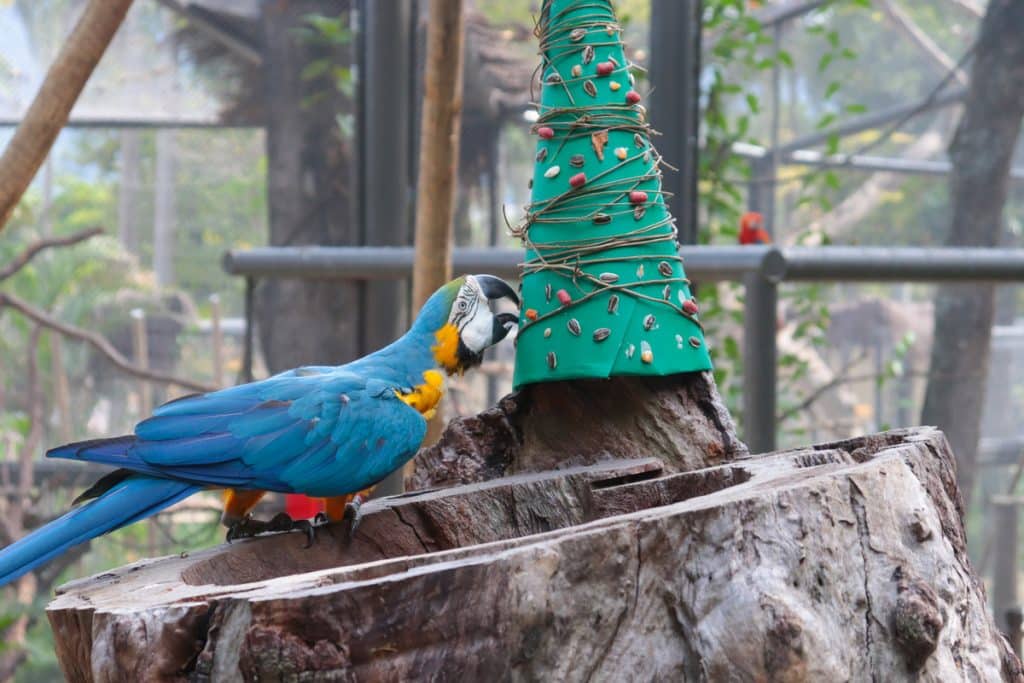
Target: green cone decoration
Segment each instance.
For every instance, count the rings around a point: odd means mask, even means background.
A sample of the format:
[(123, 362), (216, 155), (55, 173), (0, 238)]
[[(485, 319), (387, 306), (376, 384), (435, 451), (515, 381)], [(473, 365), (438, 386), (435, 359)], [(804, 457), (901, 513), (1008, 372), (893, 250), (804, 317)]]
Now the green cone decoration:
[(532, 130), (539, 138), (531, 201), (524, 219), (514, 230), (526, 248), (514, 386), (537, 382), (622, 375), (666, 375), (712, 368), (694, 301), (678, 255), (674, 220), (667, 209), (661, 183), (660, 157), (650, 142), (650, 128), (621, 43), (620, 32), (610, 0), (544, 0), (537, 29), (543, 61), (539, 117)]

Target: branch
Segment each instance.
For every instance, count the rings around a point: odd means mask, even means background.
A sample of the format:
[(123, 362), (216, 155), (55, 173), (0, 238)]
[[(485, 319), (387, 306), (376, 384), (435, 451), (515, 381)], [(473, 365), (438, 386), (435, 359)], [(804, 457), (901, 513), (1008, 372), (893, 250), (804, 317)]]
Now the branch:
[(975, 0), (949, 0), (954, 4), (960, 7), (980, 19), (984, 14), (984, 6)]
[(848, 360), (833, 378), (816, 389), (802, 402), (780, 413), (776, 418), (776, 423), (780, 423), (808, 408), (822, 396), (830, 390), (839, 385), (853, 380), (845, 375), (858, 363), (867, 358), (868, 353), (865, 349), (859, 355)]
[(164, 384), (175, 384), (194, 391), (203, 392), (216, 391), (215, 387), (184, 378), (139, 367), (128, 360), (103, 336), (94, 332), (61, 322), (46, 312), (11, 294), (0, 292), (0, 308), (7, 307), (13, 308), (40, 325), (68, 337), (89, 343), (119, 369), (128, 374), (141, 379)]
[(75, 102), (118, 28), (133, 0), (90, 0), (49, 69), (34, 99), (0, 159), (0, 231), (7, 222), (15, 207), (48, 154), (58, 134), (65, 124)]
[(94, 227), (63, 237), (41, 239), (31, 244), (0, 271), (0, 282), (14, 275), (24, 267), (40, 252), (46, 249), (73, 245), (103, 233), (103, 229), (99, 227)]
[[(873, 174), (856, 189), (843, 199), (826, 214), (811, 222), (806, 231), (812, 234), (823, 234), (835, 239), (842, 238), (876, 207), (887, 193), (901, 186), (906, 182), (907, 176), (891, 172), (878, 172)], [(946, 127), (943, 121), (938, 121), (922, 134), (911, 144), (900, 152), (901, 158), (915, 160), (926, 159), (942, 149), (946, 135), (944, 131)]]
[(13, 680), (14, 675), (27, 658), (28, 654), (27, 650), (21, 646), (10, 650), (4, 653), (0, 654), (0, 680)]
[(949, 55), (945, 53), (933, 39), (901, 8), (892, 0), (882, 0), (882, 8), (893, 22), (935, 62), (945, 71), (954, 73), (957, 80), (964, 86), (968, 83), (968, 76)]
[[(37, 579), (37, 592), (44, 594), (49, 594), (54, 584), (65, 570), (73, 565), (91, 549), (91, 541), (87, 541), (70, 548), (35, 571)], [(34, 612), (29, 623), (30, 628), (39, 614)]]

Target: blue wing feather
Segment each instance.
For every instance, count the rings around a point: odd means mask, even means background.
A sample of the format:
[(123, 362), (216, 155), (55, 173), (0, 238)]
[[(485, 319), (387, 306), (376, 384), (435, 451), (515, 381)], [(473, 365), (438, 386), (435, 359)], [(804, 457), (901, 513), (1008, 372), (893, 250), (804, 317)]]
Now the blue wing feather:
[(416, 452), (426, 432), (426, 419), (395, 396), (393, 383), (364, 378), (346, 371), (320, 372), (318, 367), (313, 373), (277, 375), (265, 381), (174, 401), (154, 411), (154, 417), (137, 425), (135, 436), (69, 445), (50, 451), (49, 456), (102, 462), (146, 474), (186, 481), (195, 485), (266, 489), (284, 492), (302, 492), (314, 495), (336, 495), (357, 491), (375, 483), (409, 459)]

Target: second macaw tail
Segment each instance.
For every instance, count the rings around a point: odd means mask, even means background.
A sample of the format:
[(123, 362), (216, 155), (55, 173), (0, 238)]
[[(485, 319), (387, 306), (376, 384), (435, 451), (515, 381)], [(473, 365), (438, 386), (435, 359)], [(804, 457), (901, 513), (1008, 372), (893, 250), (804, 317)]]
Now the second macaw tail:
[(0, 551), (0, 586), (8, 583), (64, 552), (71, 547), (154, 514), (200, 490), (196, 485), (171, 480), (123, 474), (114, 478), (116, 482), (94, 499), (84, 503)]

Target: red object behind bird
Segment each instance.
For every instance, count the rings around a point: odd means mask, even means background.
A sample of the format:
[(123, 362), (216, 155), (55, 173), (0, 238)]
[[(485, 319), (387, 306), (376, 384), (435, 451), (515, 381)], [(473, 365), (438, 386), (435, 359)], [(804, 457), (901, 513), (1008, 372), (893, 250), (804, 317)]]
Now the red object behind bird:
[(762, 214), (758, 212), (753, 211), (745, 213), (741, 218), (740, 231), (738, 237), (738, 241), (740, 245), (757, 244), (771, 244), (772, 240), (770, 235), (764, 228), (764, 220)]

